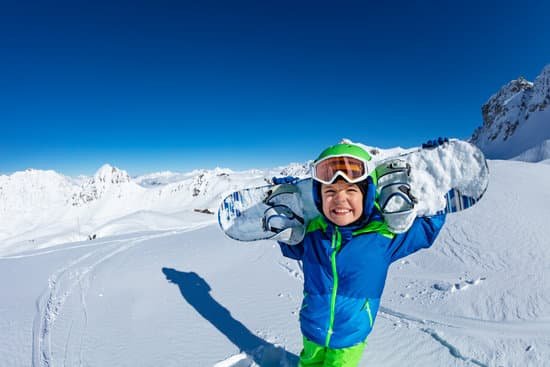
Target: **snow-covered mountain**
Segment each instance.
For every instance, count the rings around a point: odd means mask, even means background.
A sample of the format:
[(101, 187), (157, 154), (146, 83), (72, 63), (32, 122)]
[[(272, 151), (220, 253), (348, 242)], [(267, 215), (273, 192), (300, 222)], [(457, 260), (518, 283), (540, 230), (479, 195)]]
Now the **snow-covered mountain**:
[[(542, 71), (534, 82), (530, 82), (521, 77), (506, 84), (482, 106), (483, 125), (475, 130), (470, 141), (479, 146), (489, 159), (508, 159), (516, 157), (522, 157), (517, 159), (529, 159), (529, 161), (538, 161), (549, 155), (548, 146), (544, 142), (550, 138), (550, 63)], [(523, 155), (522, 153), (538, 146), (538, 154), (531, 153)]]
[(305, 176), (309, 169), (309, 164), (295, 164), (268, 170), (252, 170), (235, 172), (228, 169), (198, 170), (188, 173), (163, 172), (132, 178), (125, 171), (107, 164), (101, 167), (92, 177), (73, 179), (52, 171), (30, 170), (0, 177), (0, 254), (48, 246), (53, 244), (115, 234), (157, 230), (177, 229), (190, 223), (215, 222), (215, 216), (207, 214), (216, 212), (219, 201), (229, 193), (243, 187), (266, 184), (266, 180), (276, 175)]

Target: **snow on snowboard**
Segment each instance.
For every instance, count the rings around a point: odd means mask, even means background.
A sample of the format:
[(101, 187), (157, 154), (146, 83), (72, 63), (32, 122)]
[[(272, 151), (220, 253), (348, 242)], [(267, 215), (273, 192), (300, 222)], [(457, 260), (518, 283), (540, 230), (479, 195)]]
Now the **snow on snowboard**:
[[(488, 167), (483, 154), (476, 146), (464, 141), (453, 139), (435, 148), (415, 148), (399, 155), (376, 162), (377, 198), (385, 221), (392, 232), (399, 233), (406, 231), (416, 216), (429, 216), (441, 213), (455, 213), (471, 207), (481, 199), (487, 188), (489, 176)], [(227, 236), (235, 240), (248, 241), (275, 239), (292, 243), (297, 243), (302, 239), (308, 222), (320, 214), (313, 203), (312, 188), (312, 178), (306, 178), (291, 184), (269, 185), (236, 191), (222, 200), (218, 212), (218, 220), (220, 227)]]

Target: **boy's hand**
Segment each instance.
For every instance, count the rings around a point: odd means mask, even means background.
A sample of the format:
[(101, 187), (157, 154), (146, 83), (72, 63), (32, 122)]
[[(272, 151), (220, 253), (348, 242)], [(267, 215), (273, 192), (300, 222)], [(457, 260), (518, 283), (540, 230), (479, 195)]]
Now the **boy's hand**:
[(268, 196), (263, 202), (270, 206), (264, 213), (264, 216), (262, 221), (264, 230), (274, 233), (273, 239), (291, 245), (295, 245), (301, 242), (305, 234), (306, 227), (304, 221), (299, 198), (297, 186), (293, 186), (299, 181), (299, 177), (289, 176), (284, 177), (273, 177), (271, 181), (273, 185), (281, 185), (273, 188)]
[(432, 149), (449, 142), (449, 139), (445, 137), (438, 137), (438, 138), (433, 140), (429, 140), (426, 142), (422, 144), (422, 148), (425, 149)]
[(295, 245), (301, 242), (305, 234), (306, 229), (303, 218), (302, 218), (295, 213), (288, 207), (284, 205), (274, 205), (266, 210), (262, 220), (262, 224), (265, 231), (271, 232), (275, 235), (270, 238), (291, 245)]
[(272, 178), (272, 182), (274, 185), (285, 184), (296, 184), (299, 180), (299, 178), (298, 177), (290, 176), (286, 176), (284, 177), (274, 177)]
[(411, 194), (411, 181), (410, 174), (411, 166), (406, 162), (397, 158), (377, 167), (378, 181), (378, 200), (382, 214), (390, 230), (395, 233), (402, 233), (408, 230), (412, 224), (416, 216), (415, 204), (417, 203), (417, 199)]

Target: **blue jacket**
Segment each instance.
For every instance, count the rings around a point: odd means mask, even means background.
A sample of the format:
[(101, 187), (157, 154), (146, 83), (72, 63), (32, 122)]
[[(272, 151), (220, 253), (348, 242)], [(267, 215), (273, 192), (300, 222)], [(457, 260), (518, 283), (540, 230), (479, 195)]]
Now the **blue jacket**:
[(429, 246), (433, 243), (445, 221), (445, 214), (426, 218), (417, 218), (410, 229), (406, 232), (398, 235), (391, 233), (382, 221), (372, 221), (359, 229), (352, 226), (338, 227), (320, 216), (309, 224), (306, 236), (300, 244), (292, 246), (279, 243), (284, 256), (302, 261), (304, 274), (304, 297), (300, 313), (300, 325), (304, 336), (317, 344), (332, 348), (344, 348), (365, 341), (373, 326), (378, 310), (389, 266), (392, 262)]

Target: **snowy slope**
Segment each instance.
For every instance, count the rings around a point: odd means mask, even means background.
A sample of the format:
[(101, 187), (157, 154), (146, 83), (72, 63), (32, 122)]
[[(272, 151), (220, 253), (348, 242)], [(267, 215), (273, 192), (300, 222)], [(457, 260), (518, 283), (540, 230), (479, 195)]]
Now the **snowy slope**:
[(540, 144), (533, 147), (527, 150), (521, 154), (513, 158), (513, 160), (517, 160), (527, 162), (538, 162), (550, 159), (550, 139), (544, 141)]
[[(214, 225), (190, 224), (177, 230), (166, 230), (102, 237), (95, 241), (75, 242), (0, 258), (0, 329), (0, 365), (5, 366), (246, 366), (255, 365), (268, 366), (291, 365), (301, 347), (298, 316), (302, 293), (302, 275), (296, 262), (283, 258), (275, 244), (269, 242), (241, 243), (226, 239)], [(434, 246), (392, 265), (382, 303), (382, 308), (369, 341), (361, 366), (545, 366), (550, 358), (550, 254), (547, 215), (550, 204), (550, 165), (509, 161), (490, 161), (491, 181), (484, 199), (471, 209), (451, 216)]]
[(540, 145), (546, 140), (550, 139), (550, 63), (542, 71), (533, 83), (521, 78), (511, 81), (503, 87), (482, 106), (483, 125), (474, 132), (470, 141), (479, 146), (489, 159), (507, 159), (518, 156), (527, 150)]

